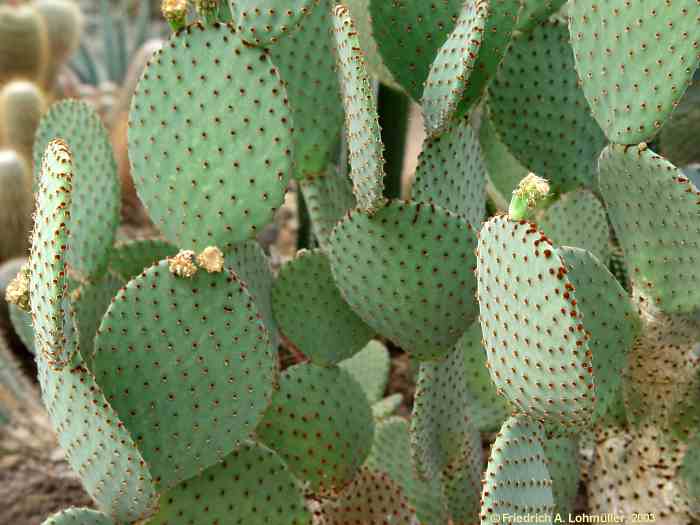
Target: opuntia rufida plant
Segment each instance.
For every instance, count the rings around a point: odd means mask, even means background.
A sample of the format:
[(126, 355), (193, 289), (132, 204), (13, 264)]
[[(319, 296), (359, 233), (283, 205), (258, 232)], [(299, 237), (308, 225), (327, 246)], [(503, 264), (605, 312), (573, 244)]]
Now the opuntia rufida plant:
[[(698, 357), (700, 290), (691, 283), (700, 255), (699, 191), (678, 168), (653, 151), (653, 141), (679, 103), (697, 68), (700, 6), (696, 1), (357, 0), (341, 6), (325, 0), (235, 2), (163, 2), (175, 33), (151, 59), (136, 89), (129, 116), (129, 154), (137, 192), (163, 239), (114, 244), (119, 199), (115, 168), (104, 130), (89, 105), (66, 101), (50, 109), (35, 140), (37, 190), (31, 258), (12, 287), (14, 300), (29, 307), (43, 399), (62, 447), (97, 509), (68, 509), (45, 523), (466, 524), (525, 520), (555, 523), (577, 512), (602, 518), (690, 524), (700, 513)], [(398, 87), (422, 108), (426, 134), (409, 200), (387, 199), (376, 77)], [(315, 243), (273, 274), (255, 238), (273, 219), (291, 182), (306, 202)], [(387, 395), (388, 349), (405, 351), (419, 366), (410, 419), (395, 415), (402, 398)], [(278, 350), (291, 347), (301, 359), (281, 370)]]

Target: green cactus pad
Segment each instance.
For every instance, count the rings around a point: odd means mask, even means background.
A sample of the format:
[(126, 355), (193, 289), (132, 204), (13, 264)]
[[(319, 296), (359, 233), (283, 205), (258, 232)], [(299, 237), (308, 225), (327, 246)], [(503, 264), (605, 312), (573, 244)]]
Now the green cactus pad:
[(300, 187), (307, 206), (314, 235), (319, 245), (323, 249), (327, 248), (328, 239), (333, 228), (345, 215), (349, 211), (355, 207), (356, 201), (352, 192), (352, 185), (347, 177), (337, 173), (328, 173), (322, 176), (306, 178), (300, 181)]
[(143, 240), (136, 240), (119, 243), (112, 250), (109, 261), (109, 271), (114, 275), (123, 281), (127, 282), (141, 274), (144, 270), (151, 266), (168, 257), (176, 255), (178, 251), (176, 247), (166, 241), (145, 239)]
[(322, 0), (320, 5), (316, 5), (308, 15), (302, 17), (293, 32), (283, 38), (269, 50), (272, 61), (279, 69), (281, 77), (286, 87), (290, 106), (293, 114), (295, 175), (299, 179), (321, 173), (334, 160), (343, 125), (343, 110), (341, 90), (336, 70), (335, 41), (332, 31), (333, 25), (328, 0)]
[(594, 254), (602, 263), (607, 264), (609, 259), (610, 230), (605, 209), (600, 201), (591, 191), (582, 189), (563, 195), (538, 218), (538, 225), (553, 242), (558, 245), (573, 246), (585, 249)]
[[(529, 420), (523, 417), (513, 416), (505, 422), (491, 450), (482, 495), (481, 522), (484, 525), (493, 523), (495, 517), (499, 519), (505, 514), (524, 516), (538, 514), (552, 514), (555, 505), (553, 497), (552, 482), (547, 466), (547, 459), (543, 447), (544, 431), (541, 424)], [(550, 518), (543, 523), (553, 523)]]
[(575, 289), (572, 293), (576, 300), (576, 306), (581, 314), (586, 331), (590, 334), (588, 345), (592, 352), (592, 364), (595, 387), (596, 407), (593, 417), (597, 418), (607, 411), (621, 385), (622, 373), (627, 363), (627, 356), (640, 329), (639, 318), (627, 294), (606, 267), (589, 252), (578, 248), (564, 247), (557, 250), (566, 267), (568, 279)]
[(155, 485), (148, 467), (130, 434), (103, 394), (94, 377), (83, 365), (80, 354), (76, 353), (70, 365), (58, 371), (48, 367), (43, 359), (38, 360), (38, 376), (42, 391), (42, 398), (61, 447), (65, 452), (68, 462), (80, 477), (87, 493), (97, 502), (98, 508), (119, 522), (133, 522), (149, 514), (156, 502)]
[(431, 524), (443, 524), (448, 522), (444, 501), (441, 491), (439, 479), (422, 480), (418, 477), (411, 460), (411, 456), (409, 432), (409, 424), (405, 419), (398, 417), (391, 417), (377, 424), (371, 452), (365, 466), (372, 471), (386, 474), (400, 487), (410, 505), (415, 509), (416, 515), (420, 523)]
[(691, 503), (693, 509), (697, 514), (700, 504), (700, 433), (691, 442), (684, 456), (679, 472), (680, 479), (682, 480), (684, 492), (687, 498)]
[[(473, 459), (472, 464), (463, 466), (461, 471), (457, 472), (451, 477), (443, 477), (441, 484), (447, 511), (451, 518), (451, 522), (455, 525), (471, 525), (478, 522), (480, 507), (481, 479), (483, 459), (481, 447), (473, 449), (479, 453)], [(478, 440), (474, 445), (481, 445), (480, 436), (476, 434)]]
[(91, 509), (83, 508), (71, 508), (59, 512), (51, 516), (44, 521), (42, 525), (114, 525), (114, 521), (108, 516), (100, 512)]
[(228, 455), (240, 442), (250, 436), (269, 403), (276, 374), (276, 356), (270, 342), (270, 337), (246, 288), (233, 272), (206, 273), (203, 269), (190, 278), (177, 276), (169, 271), (168, 261), (162, 261), (131, 281), (118, 294), (102, 320), (95, 342), (93, 369), (98, 382), (134, 437), (150, 466), (155, 479), (165, 487), (169, 487), (200, 472)]
[(136, 89), (129, 116), (129, 150), (135, 186), (152, 219), (169, 241), (181, 247), (198, 251), (213, 245), (227, 251), (234, 243), (254, 237), (272, 219), (274, 211), (282, 204), (288, 180), (292, 171), (292, 119), (284, 87), (265, 50), (247, 46), (235, 35), (231, 26), (215, 24), (209, 27), (193, 25), (177, 33), (152, 57)]
[(371, 410), (362, 389), (347, 371), (337, 368), (325, 368), (310, 364), (300, 364), (289, 368), (282, 373), (278, 390), (273, 397), (272, 403), (257, 429), (257, 435), (260, 441), (279, 453), (290, 469), (298, 478), (309, 483), (310, 490), (317, 495), (328, 495), (337, 493), (353, 479), (370, 450), (374, 428)]
[(384, 169), (383, 146), (378, 118), (375, 92), (368, 76), (358, 40), (358, 36), (348, 10), (342, 6), (337, 6), (334, 11), (334, 28), (338, 58), (339, 76), (343, 93), (343, 103), (345, 110), (345, 121), (350, 163), (350, 177), (353, 183), (353, 192), (357, 200), (357, 208), (372, 212), (383, 203)]
[(502, 142), (485, 111), (482, 117), (479, 139), (484, 163), (488, 176), (488, 181), (492, 187), (491, 192), (495, 191), (497, 199), (501, 201), (502, 209), (507, 209), (513, 192), (517, 187), (521, 180), (528, 175), (528, 170), (519, 163)]
[(698, 191), (676, 167), (649, 149), (611, 145), (600, 156), (600, 188), (612, 224), (623, 250), (628, 271), (633, 284), (657, 306), (667, 313), (691, 313), (700, 306), (700, 288), (687, 284), (697, 270), (697, 261), (700, 257)]
[(100, 274), (105, 268), (114, 239), (120, 216), (120, 183), (109, 137), (96, 110), (86, 103), (73, 100), (68, 100), (54, 104), (42, 119), (36, 134), (34, 145), (34, 167), (37, 179), (41, 163), (41, 156), (50, 141), (56, 138), (62, 138), (71, 149), (74, 158), (73, 193), (70, 224), (71, 246), (67, 261), (72, 271), (85, 278)]
[(225, 259), (226, 263), (240, 278), (244, 282), (260, 313), (263, 321), (271, 336), (272, 346), (276, 349), (278, 345), (278, 327), (273, 315), (272, 302), (272, 288), (275, 281), (270, 267), (270, 263), (263, 250), (257, 241), (251, 240), (235, 245)]
[(479, 434), (471, 413), (467, 395), (467, 374), (462, 353), (457, 349), (451, 352), (444, 361), (437, 363), (422, 363), (419, 369), (411, 421), (411, 447), (415, 465), (419, 474), (423, 477), (429, 479), (444, 475), (451, 477), (471, 461), (476, 452), (475, 447), (481, 455), (481, 444)]
[(374, 472), (363, 468), (337, 499), (326, 500), (320, 507), (320, 525), (376, 524), (409, 525), (414, 524), (414, 511), (400, 487), (386, 474)]
[(9, 314), (13, 329), (27, 349), (30, 353), (34, 354), (36, 353), (31, 313), (23, 310), (16, 306), (17, 305), (9, 305)]
[(576, 305), (576, 292), (567, 275), (568, 270), (557, 249), (531, 223), (510, 221), (505, 217), (496, 217), (485, 223), (480, 233), (477, 260), (478, 294), (481, 324), (491, 377), (500, 391), (521, 410), (530, 415), (566, 425), (588, 425), (595, 404), (593, 371), (585, 324)]
[(263, 46), (271, 44), (277, 44), (279, 39), (285, 39), (294, 31), (297, 21), (304, 16), (308, 15), (312, 10), (318, 7), (322, 0), (291, 0), (281, 4), (276, 0), (226, 0), (230, 6), (231, 12), (235, 21), (237, 31), (243, 41), (259, 46)]
[(479, 228), (485, 214), (486, 189), (486, 174), (477, 133), (467, 118), (463, 117), (456, 121), (451, 122), (447, 130), (442, 134), (433, 139), (427, 139), (420, 154), (413, 185), (413, 200), (436, 204), (460, 216), (475, 228)]
[(352, 357), (344, 360), (339, 363), (339, 367), (344, 369), (359, 383), (366, 395), (370, 404), (374, 405), (382, 400), (388, 383), (389, 376), (391, 365), (390, 356), (386, 347), (380, 341), (370, 341), (363, 349)]
[(353, 211), (335, 228), (329, 242), (329, 258), (334, 277), (343, 296), (357, 314), (374, 330), (403, 347), (418, 359), (435, 359), (446, 354), (476, 317), (478, 308), (473, 298), (476, 286), (473, 270), (475, 266), (475, 234), (467, 223), (455, 215), (433, 205), (393, 201), (372, 216)]
[(57, 140), (49, 143), (41, 164), (41, 172), (37, 182), (35, 224), (31, 240), (29, 293), (36, 348), (42, 358), (58, 369), (66, 365), (76, 350), (76, 343), (67, 336), (73, 324), (66, 306), (67, 285), (66, 264), (69, 257), (69, 233), (68, 226), (70, 222), (74, 171), (72, 153), (64, 142)]
[(373, 335), (371, 329), (354, 313), (343, 299), (334, 281), (326, 255), (317, 250), (299, 252), (295, 259), (282, 267), (272, 289), (272, 304), (275, 318), (284, 334), (314, 363), (323, 366), (331, 366), (354, 355), (366, 345)]
[(573, 0), (569, 5), (571, 41), (583, 90), (596, 119), (612, 143), (635, 144), (649, 139), (656, 134), (679, 102), (691, 80), (700, 60), (698, 33), (698, 6), (696, 0), (681, 0), (647, 3), (641, 0), (597, 0), (593, 4), (586, 0)]
[(457, 343), (455, 349), (456, 355), (460, 355), (466, 378), (464, 387), (460, 387), (465, 395), (463, 402), (468, 403), (468, 411), (471, 421), (481, 432), (497, 432), (510, 413), (509, 407), (505, 398), (498, 394), (496, 387), (491, 379), (487, 365), (487, 356), (482, 344), (482, 335), (480, 323), (477, 321), (466, 331)]
[[(425, 126), (428, 136), (433, 137), (443, 132), (456, 112), (465, 91), (471, 87), (472, 77), (479, 58), (480, 51), (490, 13), (490, 2), (478, 0), (464, 3), (454, 28), (448, 38), (439, 50), (427, 76), (421, 102), (423, 110)], [(497, 0), (493, 3), (506, 3), (510, 0)]]
[(400, 408), (403, 403), (404, 399), (403, 395), (399, 393), (388, 396), (376, 402), (372, 406), (372, 411), (375, 421), (379, 421), (394, 415), (396, 411)]
[(307, 509), (299, 484), (276, 453), (260, 444), (245, 442), (220, 463), (209, 468), (195, 477), (185, 481), (161, 496), (159, 512), (148, 521), (148, 525), (169, 525), (191, 523), (238, 523), (248, 525), (311, 525), (311, 515)]
[(523, 3), (523, 9), (520, 14), (516, 28), (517, 31), (526, 32), (532, 30), (535, 26), (544, 21), (562, 7), (566, 2), (566, 0), (525, 0)]
[(509, 150), (526, 168), (549, 181), (554, 191), (563, 192), (582, 186), (594, 187), (595, 161), (605, 144), (605, 136), (592, 116), (578, 81), (566, 26), (556, 23), (547, 23), (514, 38), (512, 48), (489, 88), (489, 115), (496, 131)]
[(543, 447), (547, 461), (547, 467), (551, 477), (553, 494), (556, 513), (566, 516), (573, 512), (578, 492), (581, 475), (578, 458), (579, 452), (578, 438), (568, 437), (543, 439)]
[(370, 13), (374, 35), (384, 62), (394, 78), (415, 101), (420, 101), (423, 95), (424, 84), (440, 48), (445, 42), (454, 28), (464, 3), (460, 0), (439, 0), (435, 2), (426, 2), (422, 0), (370, 0)]
[(676, 166), (682, 166), (685, 173), (687, 166), (700, 162), (700, 153), (696, 145), (696, 138), (700, 133), (700, 80), (696, 80), (688, 89), (669, 119), (662, 129), (657, 140), (659, 153)]
[(120, 279), (111, 275), (106, 275), (93, 283), (85, 283), (71, 293), (71, 305), (79, 338), (79, 346), (87, 368), (92, 369), (92, 359), (94, 352), (94, 342), (96, 334), (103, 316), (107, 310), (116, 294), (126, 281)]

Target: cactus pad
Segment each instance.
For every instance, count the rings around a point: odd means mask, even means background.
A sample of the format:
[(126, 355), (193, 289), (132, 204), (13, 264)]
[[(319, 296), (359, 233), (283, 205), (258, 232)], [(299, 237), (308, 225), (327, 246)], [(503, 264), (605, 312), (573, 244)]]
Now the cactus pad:
[(183, 482), (161, 496), (159, 512), (147, 523), (151, 525), (171, 525), (177, 523), (239, 523), (249, 525), (311, 525), (311, 520), (299, 484), (282, 460), (271, 450), (261, 445), (245, 441), (240, 447), (225, 458), (220, 464), (214, 465), (195, 477)]
[(282, 331), (313, 363), (323, 366), (333, 365), (344, 359), (349, 358), (363, 348), (373, 336), (371, 329), (354, 313), (343, 299), (335, 284), (327, 258), (319, 250), (299, 252), (295, 259), (282, 267), (273, 288), (272, 295), (274, 315)]
[(236, 24), (236, 29), (242, 40), (251, 44), (261, 46), (278, 43), (278, 39), (288, 38), (288, 33), (293, 32), (295, 25), (300, 18), (307, 15), (323, 1), (325, 7), (325, 0), (292, 0), (281, 4), (276, 0), (224, 0), (229, 3), (232, 14)]
[(649, 149), (611, 145), (600, 156), (600, 189), (614, 229), (624, 252), (626, 264), (632, 282), (660, 308), (667, 313), (691, 313), (700, 306), (700, 288), (687, 285), (697, 269), (697, 262), (700, 257), (698, 191), (676, 167)]
[(440, 48), (445, 42), (455, 26), (464, 2), (460, 0), (440, 0), (433, 2), (426, 2), (422, 0), (370, 0), (370, 13), (374, 35), (384, 62), (394, 78), (415, 101), (421, 101), (425, 81), (428, 77), (431, 66), (437, 55)]
[(90, 371), (84, 367), (79, 353), (75, 353), (72, 363), (60, 370), (50, 369), (42, 359), (38, 360), (39, 371), (38, 376), (42, 391), (42, 398), (61, 447), (65, 452), (68, 462), (81, 478), (85, 490), (98, 503), (98, 508), (113, 517), (118, 521), (131, 522), (148, 515), (156, 501), (155, 486), (148, 467), (130, 434), (103, 394)]
[(520, 14), (516, 28), (519, 32), (526, 32), (531, 30), (537, 25), (545, 20), (562, 7), (566, 2), (566, 0), (525, 0), (523, 3), (523, 9)]
[[(465, 2), (453, 31), (439, 50), (429, 72), (422, 95), (422, 104), (427, 134), (432, 137), (443, 132), (456, 112), (465, 90), (471, 85), (473, 71), (477, 64), (487, 21), (490, 13), (490, 2), (479, 0)], [(496, 0), (502, 3), (508, 0)]]
[(596, 170), (595, 160), (605, 144), (605, 136), (592, 116), (578, 81), (566, 26), (556, 23), (546, 23), (534, 29), (531, 33), (521, 34), (513, 40), (513, 46), (489, 88), (489, 114), (497, 133), (516, 158), (527, 168), (548, 180), (554, 190), (563, 192), (582, 186), (593, 187)]
[(467, 118), (463, 117), (456, 121), (451, 122), (447, 130), (442, 134), (433, 139), (427, 139), (420, 154), (413, 187), (413, 200), (436, 204), (460, 216), (478, 230), (485, 215), (485, 200), (486, 174), (477, 133)]
[(336, 70), (335, 41), (332, 31), (333, 25), (328, 0), (321, 0), (320, 5), (315, 5), (308, 15), (301, 17), (293, 31), (269, 49), (272, 61), (279, 69), (282, 80), (286, 86), (290, 106), (293, 113), (295, 174), (298, 179), (322, 172), (334, 158), (340, 138), (343, 124), (343, 107), (340, 86)]
[(212, 244), (227, 252), (232, 244), (255, 236), (272, 218), (274, 212), (283, 202), (286, 186), (292, 170), (292, 120), (285, 89), (266, 51), (244, 45), (231, 26), (215, 24), (209, 27), (193, 25), (175, 34), (151, 59), (137, 87), (129, 116), (129, 150), (136, 188), (152, 219), (168, 240), (181, 247), (199, 251)]
[(51, 140), (61, 138), (68, 144), (73, 154), (73, 192), (70, 223), (71, 247), (67, 261), (72, 271), (85, 278), (99, 274), (105, 269), (118, 225), (120, 212), (120, 185), (109, 136), (96, 111), (85, 102), (69, 100), (54, 104), (42, 119), (34, 143), (35, 178), (41, 165), (41, 155)]
[(119, 243), (112, 250), (109, 261), (109, 271), (114, 275), (123, 281), (127, 282), (139, 275), (147, 268), (168, 257), (176, 255), (178, 251), (176, 247), (166, 241), (158, 240), (145, 239)]
[(348, 10), (342, 6), (337, 6), (334, 11), (334, 28), (337, 48), (339, 75), (343, 92), (343, 102), (345, 109), (345, 122), (349, 151), (350, 169), (350, 177), (353, 183), (353, 192), (357, 200), (357, 208), (372, 212), (383, 203), (384, 169), (383, 146), (378, 118), (375, 92), (369, 78), (359, 44), (358, 36)]
[(582, 189), (562, 195), (553, 205), (546, 210), (538, 220), (538, 225), (556, 245), (573, 246), (585, 249), (594, 254), (602, 263), (607, 264), (609, 260), (610, 229), (605, 209), (602, 204), (594, 194), (588, 190)]
[(573, 0), (570, 4), (570, 32), (576, 63), (583, 90), (595, 117), (611, 141), (622, 144), (635, 144), (649, 139), (656, 134), (681, 99), (700, 61), (698, 30), (700, 22), (697, 0), (679, 0), (649, 3), (642, 0), (597, 0), (593, 3), (587, 0)]
[(403, 394), (398, 393), (387, 396), (387, 397), (376, 402), (372, 406), (372, 410), (375, 421), (380, 421), (394, 415), (396, 411), (400, 408), (404, 400)]
[(371, 452), (365, 466), (372, 471), (387, 474), (390, 479), (397, 484), (411, 506), (415, 509), (416, 515), (420, 523), (433, 524), (442, 524), (448, 522), (439, 480), (434, 478), (429, 480), (422, 480), (417, 475), (411, 460), (409, 425), (405, 419), (398, 417), (391, 417), (377, 424)]
[(299, 364), (285, 370), (281, 375), (279, 389), (273, 397), (272, 403), (257, 429), (257, 435), (260, 441), (279, 453), (294, 474), (302, 480), (308, 482), (312, 493), (319, 495), (327, 495), (337, 493), (353, 479), (370, 450), (374, 428), (370, 406), (361, 388), (348, 372), (338, 368), (325, 368), (310, 364)]
[(49, 143), (43, 158), (36, 196), (35, 225), (31, 240), (31, 254), (29, 260), (30, 277), (29, 282), (30, 302), (37, 352), (55, 368), (64, 367), (76, 350), (77, 341), (69, 339), (68, 334), (72, 328), (72, 320), (67, 309), (67, 289), (66, 262), (68, 257), (69, 229), (74, 170), (71, 152), (64, 142), (57, 140)]
[(327, 248), (328, 239), (333, 228), (345, 215), (349, 211), (355, 207), (356, 202), (352, 190), (352, 186), (349, 179), (339, 173), (327, 173), (326, 175), (306, 178), (300, 181), (300, 187), (310, 216), (313, 232), (319, 245), (323, 249)]
[(327, 500), (322, 504), (320, 511), (320, 525), (377, 524), (409, 525), (413, 523), (414, 512), (400, 488), (390, 477), (385, 474), (362, 469), (340, 495), (337, 499)]
[(470, 226), (457, 216), (434, 205), (393, 201), (372, 216), (357, 212), (350, 213), (334, 230), (329, 243), (329, 258), (335, 280), (345, 299), (360, 317), (374, 330), (398, 344), (419, 359), (434, 359), (446, 354), (476, 317), (478, 310), (473, 297), (476, 285), (473, 273), (475, 236)]
[(458, 350), (453, 350), (444, 361), (437, 363), (426, 362), (420, 365), (411, 421), (411, 448), (417, 470), (425, 479), (436, 478), (442, 475), (451, 476), (462, 469), (465, 464), (469, 464), (476, 452), (481, 455), (481, 444), (479, 434), (472, 419), (467, 394), (467, 380), (462, 353)]
[(71, 508), (59, 512), (51, 516), (44, 521), (42, 525), (114, 525), (113, 520), (108, 516), (100, 512), (91, 509), (83, 508)]
[(380, 341), (370, 341), (363, 349), (352, 357), (339, 363), (339, 367), (344, 369), (359, 383), (366, 395), (370, 404), (374, 405), (381, 400), (385, 392), (388, 382), (391, 364), (388, 350)]
[[(552, 514), (554, 507), (551, 478), (547, 466), (547, 460), (543, 447), (544, 432), (542, 426), (523, 417), (511, 417), (504, 424), (491, 450), (482, 495), (481, 524), (491, 524), (495, 518), (500, 520), (504, 514), (523, 516), (537, 514)], [(543, 523), (551, 523), (551, 518)]]
[(276, 373), (276, 363), (269, 335), (247, 290), (236, 275), (227, 271), (216, 273), (198, 272), (191, 278), (179, 277), (169, 271), (167, 261), (162, 261), (133, 280), (119, 292), (103, 319), (96, 338), (93, 369), (98, 382), (134, 437), (150, 466), (154, 476), (164, 487), (172, 486), (222, 459), (251, 434), (269, 402)]
[(9, 305), (9, 314), (13, 329), (28, 351), (33, 354), (36, 353), (31, 313), (23, 310), (13, 304)]
[(552, 480), (552, 489), (555, 506), (555, 511), (563, 516), (567, 516), (573, 512), (578, 492), (581, 475), (578, 458), (579, 452), (579, 443), (577, 438), (569, 437), (543, 439), (543, 446), (547, 462), (547, 467)]
[(477, 259), (478, 295), (482, 332), (492, 379), (509, 400), (526, 413), (566, 424), (588, 424), (594, 404), (594, 383), (586, 330), (577, 307), (575, 289), (567, 277), (567, 269), (556, 248), (531, 223), (511, 221), (504, 217), (498, 217), (486, 222), (480, 233)]

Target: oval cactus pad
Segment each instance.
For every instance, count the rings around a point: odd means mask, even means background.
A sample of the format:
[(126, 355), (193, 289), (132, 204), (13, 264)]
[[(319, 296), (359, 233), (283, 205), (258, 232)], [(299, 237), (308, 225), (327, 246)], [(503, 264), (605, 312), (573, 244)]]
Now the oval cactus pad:
[(287, 184), (292, 172), (292, 120), (285, 89), (275, 68), (264, 50), (246, 46), (228, 25), (217, 24), (209, 27), (194, 25), (175, 34), (151, 59), (137, 87), (129, 116), (129, 150), (135, 186), (152, 219), (169, 241), (181, 247), (199, 251), (214, 244), (226, 251), (232, 244), (255, 236), (272, 218), (274, 211), (282, 204)]
[(162, 261), (131, 281), (117, 296), (102, 320), (95, 342), (93, 369), (98, 382), (138, 444), (158, 481), (166, 488), (192, 476), (224, 458), (243, 440), (250, 436), (269, 403), (276, 374), (276, 362), (269, 334), (249, 293), (236, 275), (227, 271), (208, 273), (201, 269), (192, 277), (179, 277), (169, 270), (168, 261)]
[(326, 0), (286, 0), (282, 3), (277, 0), (227, 0), (236, 24), (236, 28), (242, 39), (255, 45), (277, 44), (278, 39), (287, 37), (289, 32), (293, 31), (295, 23), (302, 17), (308, 14), (317, 5), (322, 1), (325, 5)]

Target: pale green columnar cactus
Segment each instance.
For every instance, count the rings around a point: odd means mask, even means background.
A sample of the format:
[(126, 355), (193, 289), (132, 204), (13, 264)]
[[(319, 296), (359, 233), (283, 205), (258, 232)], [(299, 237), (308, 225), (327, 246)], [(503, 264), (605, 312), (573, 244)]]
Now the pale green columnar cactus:
[[(693, 282), (700, 256), (699, 192), (688, 176), (645, 144), (669, 120), (697, 66), (700, 5), (696, 1), (570, 0), (562, 17), (562, 1), (362, 0), (347, 7), (328, 0), (248, 1), (179, 2), (165, 1), (162, 9), (176, 32), (151, 59), (137, 87), (129, 117), (129, 153), (137, 191), (163, 238), (114, 245), (119, 209), (118, 180), (104, 129), (90, 106), (73, 101), (54, 104), (39, 126), (34, 148), (36, 208), (29, 263), (10, 293), (12, 321), (36, 354), (43, 398), (60, 443), (98, 508), (70, 509), (46, 519), (48, 524), (139, 524), (243, 523), (247, 525), (380, 524), (472, 525), (528, 515), (553, 524), (570, 512), (611, 513), (631, 521), (640, 497), (650, 498), (659, 523), (690, 523), (700, 511), (697, 451), (700, 440), (700, 374), (698, 360), (700, 294)], [(374, 71), (421, 103), (427, 131), (409, 200), (385, 199), (383, 147)], [(289, 185), (304, 195), (315, 243), (271, 273), (270, 262), (255, 240), (284, 201)], [(400, 384), (403, 350), (418, 370), (415, 394)], [(589, 497), (586, 508), (576, 506), (581, 483)]]

